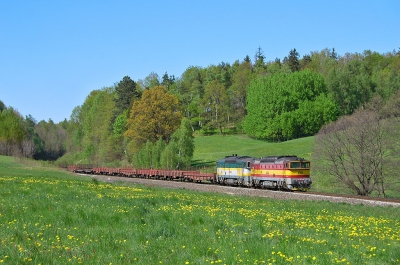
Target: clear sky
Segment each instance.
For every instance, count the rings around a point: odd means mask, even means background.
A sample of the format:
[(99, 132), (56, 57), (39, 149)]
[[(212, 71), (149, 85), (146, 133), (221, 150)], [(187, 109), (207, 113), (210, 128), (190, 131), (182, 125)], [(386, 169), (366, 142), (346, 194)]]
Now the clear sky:
[(154, 71), (161, 77), (165, 73), (179, 77), (190, 66), (206, 67), (223, 61), (231, 64), (236, 60), (242, 61), (247, 54), (253, 59), (258, 47), (262, 48), (267, 60), (282, 59), (294, 48), (299, 52), (300, 57), (311, 52), (334, 48), (339, 55), (369, 50), (384, 53), (400, 49), (400, 0), (257, 0), (249, 1), (199, 0), (156, 1), (152, 0), (108, 1), (96, 0), (40, 1), (0, 0), (0, 100), (16, 109), (24, 116), (30, 114), (38, 121), (52, 119), (55, 123), (69, 118), (74, 107), (82, 104), (91, 91), (116, 84), (127, 74), (134, 80), (143, 79)]

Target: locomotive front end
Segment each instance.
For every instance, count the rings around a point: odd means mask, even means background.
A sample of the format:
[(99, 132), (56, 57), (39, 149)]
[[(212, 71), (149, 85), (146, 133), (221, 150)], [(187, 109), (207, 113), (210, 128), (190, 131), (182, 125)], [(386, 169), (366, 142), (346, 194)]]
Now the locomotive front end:
[(310, 169), (311, 165), (310, 161), (306, 160), (297, 157), (297, 159), (285, 162), (284, 167), (284, 173), (288, 189), (293, 190), (299, 190), (306, 191), (311, 188), (312, 181), (310, 177)]
[(286, 156), (269, 156), (260, 158), (255, 160), (252, 170), (252, 178), (255, 187), (288, 190), (301, 190), (305, 191), (311, 188), (310, 167), (310, 161), (305, 160), (294, 155), (289, 156), (285, 155)]

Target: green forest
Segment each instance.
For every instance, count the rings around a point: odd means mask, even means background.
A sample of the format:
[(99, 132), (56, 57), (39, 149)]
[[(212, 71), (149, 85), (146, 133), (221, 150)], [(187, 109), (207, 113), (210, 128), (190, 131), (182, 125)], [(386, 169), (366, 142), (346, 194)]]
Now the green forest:
[[(291, 50), (286, 57), (267, 62), (263, 50), (259, 47), (252, 58), (247, 55), (243, 59), (206, 67), (190, 66), (178, 77), (165, 73), (161, 75), (153, 72), (143, 79), (133, 80), (127, 75), (116, 81), (115, 85), (92, 91), (86, 98), (83, 104), (74, 108), (69, 118), (59, 123), (48, 120), (37, 121), (30, 115), (24, 116), (0, 99), (0, 154), (4, 155), (54, 161), (66, 164), (131, 165), (136, 167), (173, 168), (181, 169), (190, 166), (194, 149), (193, 137), (197, 135), (226, 134), (244, 134), (252, 138), (273, 142), (280, 142), (310, 136), (321, 135), (315, 139), (327, 140), (322, 136), (349, 127), (336, 128), (341, 119), (368, 111), (377, 115), (379, 121), (399, 118), (400, 100), (400, 50), (382, 54), (368, 50), (358, 53), (337, 54), (335, 49), (325, 49), (300, 56), (296, 49)], [(370, 125), (367, 130), (375, 127)]]

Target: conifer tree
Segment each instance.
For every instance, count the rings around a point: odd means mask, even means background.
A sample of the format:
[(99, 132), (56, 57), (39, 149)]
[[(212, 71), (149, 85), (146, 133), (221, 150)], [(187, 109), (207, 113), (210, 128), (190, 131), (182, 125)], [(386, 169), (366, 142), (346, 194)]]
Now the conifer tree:
[(116, 92), (114, 99), (115, 103), (115, 109), (114, 114), (112, 120), (112, 125), (117, 117), (121, 114), (122, 114), (124, 110), (129, 110), (134, 100), (140, 98), (140, 94), (137, 90), (135, 81), (134, 81), (128, 76), (124, 76), (122, 80), (119, 82), (115, 88), (115, 92)]
[(292, 72), (296, 72), (300, 70), (299, 55), (299, 53), (295, 50), (297, 49), (294, 49), (289, 52), (289, 57), (287, 59), (287, 63)]

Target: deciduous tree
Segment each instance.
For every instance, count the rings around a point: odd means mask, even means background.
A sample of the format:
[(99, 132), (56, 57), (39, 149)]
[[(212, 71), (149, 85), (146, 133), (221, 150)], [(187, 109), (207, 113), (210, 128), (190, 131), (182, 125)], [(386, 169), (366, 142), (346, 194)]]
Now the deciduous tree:
[(34, 128), (37, 123), (35, 119), (30, 115), (27, 115), (24, 121), (26, 136), (22, 143), (22, 152), (25, 157), (32, 158), (34, 154), (42, 151), (43, 149), (42, 141), (41, 140)]
[(152, 89), (144, 91), (141, 99), (134, 102), (130, 115), (127, 121), (127, 130), (124, 135), (133, 143), (130, 145), (132, 154), (138, 152), (142, 146), (148, 141), (155, 143), (160, 138), (168, 143), (172, 134), (179, 126), (182, 116), (177, 96), (169, 94), (165, 87), (157, 86)]
[[(309, 108), (317, 110), (321, 104), (325, 107), (334, 107), (334, 104), (327, 104), (327, 98), (319, 98), (320, 95), (326, 94), (326, 85), (321, 75), (307, 70), (288, 74), (281, 73), (267, 77), (260, 77), (252, 82), (249, 86), (247, 92), (247, 115), (244, 120), (243, 125), (245, 132), (252, 137), (263, 139), (280, 139), (284, 137), (287, 139), (309, 135), (315, 130), (315, 125), (310, 124), (312, 121), (308, 119), (311, 114), (307, 114), (306, 109)], [(315, 111), (315, 115), (330, 115), (319, 118), (318, 121), (328, 121), (335, 116), (328, 114), (336, 111), (333, 109), (328, 109), (321, 113)]]
[(140, 150), (134, 158), (133, 163), (136, 168), (153, 168), (152, 161), (152, 160), (154, 145), (151, 141), (148, 140), (146, 143)]
[(205, 123), (208, 123), (210, 129), (218, 129), (222, 135), (222, 128), (227, 124), (229, 115), (229, 110), (228, 105), (229, 105), (227, 93), (227, 89), (221, 84), (214, 80), (206, 86), (205, 90), (205, 94), (202, 101), (202, 104), (204, 112), (203, 114)]
[(170, 142), (164, 149), (161, 155), (160, 160), (160, 161), (162, 168), (169, 169), (176, 169), (176, 165), (178, 164), (178, 158), (176, 154), (177, 154), (177, 147), (175, 142)]
[(174, 93), (179, 99), (185, 117), (189, 119), (193, 130), (200, 128), (202, 120), (201, 113), (201, 109), (199, 108), (201, 99), (204, 95), (204, 91), (205, 73), (202, 68), (199, 67), (189, 66), (182, 75), (180, 79), (177, 83), (176, 90)]
[(108, 149), (110, 146), (109, 136), (113, 135), (113, 131), (109, 128), (113, 128), (112, 117), (114, 115), (115, 105), (113, 88), (102, 88), (104, 89), (92, 91), (81, 106), (75, 108), (73, 112), (68, 130), (69, 134), (68, 144), (69, 148), (75, 151), (81, 152), (81, 163), (96, 163), (107, 162), (110, 153)]
[(232, 84), (228, 91), (230, 99), (229, 99), (232, 118), (237, 123), (241, 122), (244, 117), (245, 117), (246, 113), (246, 87), (250, 84), (252, 77), (252, 67), (250, 62), (244, 61), (240, 64), (239, 64), (235, 72), (232, 77)]
[(166, 143), (160, 138), (154, 146), (152, 154), (152, 164), (154, 168), (161, 168), (161, 157), (162, 153), (166, 146)]
[(352, 60), (339, 68), (332, 68), (328, 75), (327, 82), (329, 90), (338, 106), (341, 115), (348, 115), (353, 113), (356, 109), (365, 104), (372, 98), (374, 90), (374, 86), (363, 61), (359, 60)]
[(0, 152), (5, 155), (11, 155), (22, 152), (21, 151), (20, 145), (23, 140), (25, 136), (25, 130), (24, 126), (23, 119), (19, 113), (11, 107), (9, 107), (4, 109), (0, 113)]
[(393, 121), (390, 119), (382, 119), (380, 113), (375, 109), (368, 108), (357, 110), (352, 116), (343, 116), (337, 121), (324, 126), (316, 136), (315, 141), (315, 149), (313, 153), (313, 157), (315, 172), (330, 175), (358, 194), (358, 195), (369, 196), (373, 191), (377, 191), (379, 195), (385, 196), (385, 182), (387, 177), (393, 175), (398, 176), (399, 167), (397, 163), (393, 163), (395, 154), (398, 153), (397, 142), (399, 138), (399, 126), (393, 127)]
[(144, 80), (138, 80), (138, 84), (142, 91), (154, 88), (155, 87), (160, 85), (160, 82), (158, 74), (154, 72), (152, 72), (147, 76), (146, 76)]
[(66, 130), (59, 125), (54, 123), (50, 118), (47, 122), (43, 120), (36, 124), (34, 128), (35, 132), (38, 134), (40, 141), (40, 149), (35, 154), (33, 158), (43, 160), (55, 160), (60, 157), (65, 153), (65, 149), (64, 144), (66, 137)]
[(174, 132), (171, 139), (170, 145), (172, 141), (175, 144), (177, 153), (176, 154), (177, 158), (176, 159), (176, 164), (175, 168), (179, 169), (183, 169), (190, 166), (194, 151), (194, 139), (188, 118), (184, 118), (181, 122), (179, 129)]
[(107, 153), (107, 161), (120, 161), (125, 159), (126, 158), (125, 154), (126, 150), (126, 140), (123, 135), (126, 130), (127, 117), (128, 109), (126, 109), (121, 114), (117, 116), (113, 125), (113, 133), (109, 135), (108, 139), (107, 140), (107, 149), (106, 147)]

